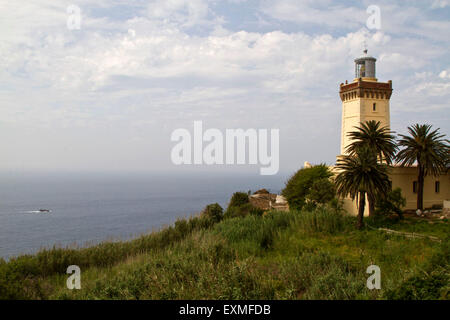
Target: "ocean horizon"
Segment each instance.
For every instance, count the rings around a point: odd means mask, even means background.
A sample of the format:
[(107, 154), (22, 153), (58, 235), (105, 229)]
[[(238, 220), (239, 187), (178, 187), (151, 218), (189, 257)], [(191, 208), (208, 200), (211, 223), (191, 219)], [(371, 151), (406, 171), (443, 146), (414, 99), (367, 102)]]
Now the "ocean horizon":
[[(6, 259), (19, 255), (35, 253), (44, 248), (61, 247), (84, 247), (106, 241), (128, 240), (172, 224), (179, 218), (186, 218), (199, 213), (208, 204), (217, 202), (225, 209), (233, 191), (255, 191), (264, 187), (274, 193), (280, 192), (288, 175), (262, 176), (258, 174), (240, 173), (196, 173), (174, 174), (148, 173), (142, 174), (96, 173), (0, 173), (0, 257)], [(41, 208), (51, 212), (40, 212)]]

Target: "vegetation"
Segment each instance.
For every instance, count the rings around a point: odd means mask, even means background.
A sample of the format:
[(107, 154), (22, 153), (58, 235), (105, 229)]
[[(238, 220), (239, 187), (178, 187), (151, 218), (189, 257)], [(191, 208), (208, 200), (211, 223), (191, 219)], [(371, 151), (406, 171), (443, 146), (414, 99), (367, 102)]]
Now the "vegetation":
[(447, 139), (444, 139), (445, 135), (439, 133), (439, 129), (433, 130), (431, 125), (424, 124), (424, 125), (415, 124), (414, 126), (408, 127), (409, 136), (404, 135), (400, 135), (399, 146), (404, 148), (398, 152), (397, 158), (403, 166), (411, 166), (417, 163), (418, 173), (417, 208), (423, 211), (423, 204), (424, 182), (425, 176), (431, 174), (436, 176), (447, 171), (450, 163), (450, 148)]
[(223, 208), (217, 203), (213, 204), (211, 204), (206, 206), (204, 210), (202, 212), (202, 216), (209, 218), (215, 222), (218, 222), (222, 220), (223, 218)]
[(238, 207), (246, 204), (249, 203), (249, 197), (247, 193), (241, 192), (235, 192), (232, 196), (231, 198), (228, 206), (231, 207)]
[(376, 212), (379, 214), (397, 214), (401, 220), (403, 217), (403, 213), (402, 208), (406, 206), (406, 199), (402, 195), (401, 188), (396, 188), (388, 193), (386, 196), (378, 197), (376, 204)]
[(337, 188), (337, 192), (339, 196), (344, 197), (348, 195), (354, 200), (355, 198), (358, 202), (358, 221), (357, 225), (360, 230), (363, 226), (363, 221), (366, 198), (366, 194), (387, 194), (390, 185), (386, 166), (378, 162), (372, 151), (368, 148), (360, 148), (356, 154), (345, 156), (337, 162), (336, 168), (339, 172), (336, 177), (335, 181)]
[[(122, 242), (107, 242), (94, 246), (80, 249), (56, 248), (41, 251), (35, 255), (23, 255), (12, 259), (7, 263), (0, 258), (0, 299), (8, 299), (39, 298), (39, 282), (41, 278), (64, 274), (69, 265), (78, 265), (81, 269), (94, 268), (109, 268), (121, 261), (154, 250), (162, 250), (181, 240), (196, 231), (209, 229), (214, 225), (214, 221), (208, 218), (194, 217), (188, 220), (182, 219), (177, 221), (174, 225), (155, 233), (140, 237), (132, 241)], [(31, 297), (28, 291), (32, 292)], [(38, 292), (33, 291), (37, 288)]]
[[(392, 131), (387, 127), (381, 127), (381, 121), (370, 120), (361, 124), (359, 127), (355, 127), (356, 131), (348, 133), (352, 143), (347, 147), (347, 152), (351, 155), (356, 155), (361, 148), (368, 148), (375, 158), (381, 163), (391, 164), (398, 148), (395, 142), (395, 138)], [(373, 216), (375, 212), (375, 199), (384, 195), (374, 194), (370, 191), (367, 191), (367, 195), (369, 207), (369, 216)]]
[(262, 215), (264, 211), (251, 205), (249, 201), (249, 194), (241, 192), (237, 192), (232, 195), (228, 207), (223, 217), (227, 219), (229, 218), (244, 217), (248, 215)]
[[(391, 190), (386, 164), (391, 164), (397, 149), (390, 131), (374, 121), (369, 121), (350, 134), (353, 140), (348, 149), (349, 153), (337, 162), (335, 180), (326, 165), (320, 165), (299, 170), (287, 181), (283, 194), (291, 207), (291, 212), (264, 211), (251, 205), (248, 193), (238, 192), (234, 193), (225, 212), (218, 203), (208, 205), (199, 217), (177, 220), (173, 226), (126, 242), (108, 242), (87, 248), (56, 248), (41, 251), (35, 255), (25, 255), (6, 261), (0, 259), (0, 299), (403, 299), (449, 299), (450, 281), (450, 228), (447, 220), (437, 221), (426, 221), (415, 218), (391, 219), (390, 214), (394, 213), (403, 218), (402, 211), (405, 202), (400, 189)], [(411, 137), (401, 135), (399, 143), (403, 148), (396, 157), (405, 165), (418, 164), (419, 178), (418, 209), (423, 207), (423, 182), (425, 175), (443, 173), (449, 165), (449, 142), (429, 125), (416, 125), (409, 128)], [(71, 265), (78, 265), (82, 271), (82, 290), (70, 290), (66, 288), (66, 268)], [(382, 269), (382, 290), (368, 290), (366, 268), (374, 263)], [(357, 231), (354, 227), (355, 218), (343, 214), (342, 203), (337, 197), (349, 196), (358, 201)], [(366, 196), (380, 215), (368, 218), (365, 226), (363, 222)], [(402, 236), (406, 232), (421, 233), (421, 237), (409, 238)], [(384, 233), (379, 227), (392, 229)]]
[(334, 183), (328, 178), (322, 178), (313, 182), (311, 187), (306, 198), (310, 209), (313, 209), (319, 206), (324, 205), (331, 202), (332, 200), (336, 198), (336, 192)]
[(381, 127), (381, 122), (379, 121), (371, 120), (360, 124), (360, 127), (355, 127), (356, 131), (348, 133), (352, 142), (347, 149), (348, 154), (355, 154), (363, 147), (368, 147), (377, 157), (378, 161), (390, 164), (395, 157), (396, 152), (398, 148), (395, 142), (395, 137), (388, 127)]
[[(175, 226), (130, 242), (110, 243), (84, 249), (54, 249), (32, 256), (25, 256), (0, 263), (0, 298), (45, 299), (449, 299), (448, 293), (450, 277), (448, 271), (450, 252), (447, 238), (450, 233), (448, 222), (424, 223), (406, 217), (403, 221), (367, 219), (368, 229), (354, 230), (355, 219), (324, 208), (313, 211), (271, 212), (263, 216), (248, 215), (242, 218), (225, 219), (218, 223), (213, 223), (205, 217), (179, 221)], [(398, 230), (418, 230), (425, 234), (432, 234), (443, 238), (442, 243), (421, 239), (408, 239), (375, 230), (379, 223)], [(382, 269), (382, 290), (369, 290), (366, 286), (366, 268), (374, 263)], [(82, 274), (81, 290), (70, 290), (66, 288), (66, 267), (71, 264), (80, 265)]]
[[(303, 168), (297, 171), (287, 182), (285, 187), (282, 192), (282, 195), (285, 197), (289, 204), (290, 208), (297, 210), (301, 210), (306, 204), (309, 195), (313, 198), (319, 196), (316, 191), (316, 188), (313, 189), (313, 193), (314, 194), (310, 195), (311, 189), (314, 183), (322, 179), (329, 179), (332, 175), (327, 166), (323, 164), (307, 168)], [(335, 197), (333, 193), (331, 198)]]

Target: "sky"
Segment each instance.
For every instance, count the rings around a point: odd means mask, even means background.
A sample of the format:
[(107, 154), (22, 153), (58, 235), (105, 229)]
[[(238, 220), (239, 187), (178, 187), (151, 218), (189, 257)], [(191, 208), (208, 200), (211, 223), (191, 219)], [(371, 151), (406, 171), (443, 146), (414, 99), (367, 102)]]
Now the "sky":
[[(377, 57), (377, 76), (380, 81), (392, 80), (394, 90), (391, 100), (391, 129), (404, 134), (407, 126), (416, 123), (429, 123), (449, 136), (450, 60), (449, 50), (450, 0), (411, 1), (251, 0), (69, 0), (46, 0), (12, 1), (0, 0), (0, 171), (89, 171), (140, 172), (197, 170), (191, 167), (173, 165), (170, 156), (174, 144), (170, 139), (172, 131), (182, 127), (192, 131), (194, 121), (203, 121), (203, 127), (223, 130), (237, 128), (280, 129), (280, 172), (291, 172), (301, 167), (304, 162), (333, 164), (340, 149), (341, 103), (338, 92), (340, 83), (353, 80), (353, 61), (367, 47), (371, 56)], [(367, 10), (373, 4), (380, 9), (380, 28), (368, 28), (367, 21), (371, 15)], [(74, 14), (73, 5), (81, 10), (79, 28), (74, 28)], [(207, 168), (200, 166), (199, 170), (229, 170), (222, 167)], [(250, 172), (258, 172), (259, 166), (244, 166)]]

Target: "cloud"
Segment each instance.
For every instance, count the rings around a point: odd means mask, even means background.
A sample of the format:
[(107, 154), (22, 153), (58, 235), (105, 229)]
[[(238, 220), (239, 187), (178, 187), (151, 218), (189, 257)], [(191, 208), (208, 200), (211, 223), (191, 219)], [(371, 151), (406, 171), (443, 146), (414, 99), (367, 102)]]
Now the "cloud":
[[(109, 166), (108, 158), (116, 156), (117, 162), (111, 167), (156, 168), (170, 168), (170, 134), (173, 129), (190, 126), (194, 120), (204, 120), (205, 126), (221, 128), (281, 128), (283, 170), (294, 169), (305, 160), (332, 162), (339, 149), (340, 101), (337, 91), (339, 83), (353, 79), (353, 59), (361, 54), (363, 41), (368, 44), (370, 53), (378, 58), (377, 70), (380, 81), (394, 80), (393, 113), (421, 113), (443, 121), (449, 95), (449, 69), (445, 62), (448, 45), (441, 34), (445, 23), (421, 13), (420, 8), (408, 8), (394, 16), (398, 22), (386, 22), (380, 31), (370, 31), (365, 28), (365, 8), (334, 4), (330, 1), (293, 1), (261, 2), (255, 14), (265, 20), (261, 30), (240, 30), (226, 23), (228, 11), (218, 8), (217, 1), (133, 1), (125, 7), (122, 1), (78, 2), (82, 12), (81, 30), (67, 30), (66, 23), (68, 2), (42, 1), (18, 4), (13, 3), (1, 12), (12, 12), (7, 19), (0, 19), (1, 33), (5, 40), (0, 43), (0, 134), (10, 141), (5, 148), (8, 159), (0, 159), (0, 168), (8, 168), (19, 162), (25, 166), (32, 165), (21, 150), (31, 148), (42, 158), (41, 166), (56, 166), (58, 162), (47, 155), (63, 159), (61, 166)], [(408, 17), (419, 17), (417, 25), (425, 26), (424, 36), (414, 36), (407, 26), (395, 27), (408, 21)], [(78, 159), (73, 155), (93, 152), (98, 144), (101, 151), (89, 156), (89, 161)], [(386, 17), (399, 6), (383, 4), (382, 13)], [(64, 138), (70, 146), (70, 158), (64, 154)], [(244, 9), (250, 4), (245, 1), (233, 1)], [(286, 21), (303, 27), (283, 26)], [(434, 27), (434, 36), (427, 36)], [(333, 32), (334, 26), (342, 31)], [(124, 150), (131, 155), (123, 156)]]
[(209, 13), (209, 9), (207, 1), (201, 0), (157, 0), (149, 3), (147, 8), (148, 16), (151, 18), (167, 21), (172, 21), (183, 26), (191, 26), (207, 22), (206, 19)]
[(367, 15), (364, 8), (358, 8), (353, 6), (349, 6), (345, 4), (337, 4), (330, 0), (309, 0), (305, 1), (285, 0), (280, 1), (262, 1), (261, 7), (261, 11), (265, 14), (271, 17), (279, 20), (292, 22), (298, 24), (321, 25), (329, 27), (334, 27), (350, 29), (358, 29), (365, 25)]
[(439, 77), (442, 79), (450, 79), (450, 69), (446, 69), (448, 70), (444, 70), (439, 73)]
[(450, 1), (446, 0), (434, 0), (431, 7), (434, 9), (437, 8), (446, 8), (444, 7), (450, 6)]

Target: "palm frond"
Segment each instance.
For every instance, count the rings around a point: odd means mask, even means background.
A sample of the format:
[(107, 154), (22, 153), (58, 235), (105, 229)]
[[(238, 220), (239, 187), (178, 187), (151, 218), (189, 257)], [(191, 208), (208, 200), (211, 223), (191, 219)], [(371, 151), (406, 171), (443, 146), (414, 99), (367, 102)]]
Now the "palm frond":
[(350, 132), (348, 135), (352, 142), (346, 149), (347, 153), (355, 155), (361, 147), (367, 147), (375, 153), (380, 161), (381, 162), (385, 161), (386, 163), (391, 164), (394, 158), (398, 148), (395, 142), (394, 132), (387, 127), (381, 127), (381, 122), (373, 120), (361, 123), (359, 127), (355, 127), (355, 131)]

